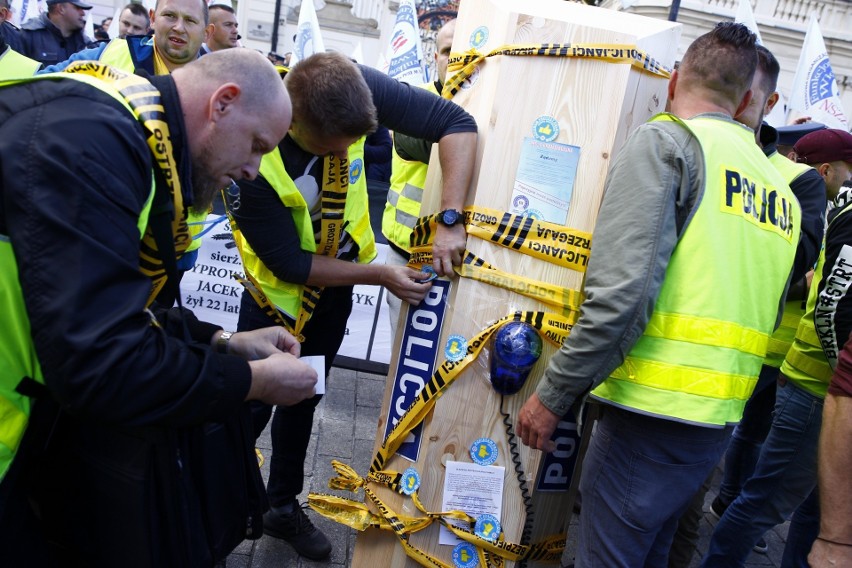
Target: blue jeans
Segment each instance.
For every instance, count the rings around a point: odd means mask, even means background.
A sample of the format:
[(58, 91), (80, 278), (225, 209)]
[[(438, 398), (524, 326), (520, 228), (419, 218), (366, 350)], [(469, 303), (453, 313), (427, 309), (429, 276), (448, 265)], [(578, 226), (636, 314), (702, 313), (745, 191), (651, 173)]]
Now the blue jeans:
[(666, 567), (671, 543), (678, 520), (699, 488), (726, 448), (733, 427), (713, 428), (691, 425), (643, 415), (606, 405), (591, 441), (583, 466), (580, 488), (582, 499), (578, 548), (575, 564), (577, 568), (619, 568)]
[(764, 443), (753, 475), (746, 483), (739, 496), (728, 508), (714, 530), (707, 553), (701, 566), (707, 568), (743, 566), (755, 542), (770, 528), (785, 521), (808, 496), (817, 484), (817, 449), (824, 400), (796, 386), (782, 375), (779, 379), (772, 427)]
[(809, 568), (807, 557), (819, 533), (820, 523), (819, 494), (816, 487), (807, 498), (796, 510), (791, 519), (786, 543), (781, 562), (781, 568)]
[(780, 369), (763, 365), (755, 389), (745, 407), (741, 422), (734, 429), (728, 449), (725, 455), (725, 463), (723, 479), (718, 494), (721, 502), (728, 505), (736, 499), (745, 483), (753, 473), (759, 456), (761, 447), (769, 432), (772, 420), (772, 413), (776, 398), (776, 385)]

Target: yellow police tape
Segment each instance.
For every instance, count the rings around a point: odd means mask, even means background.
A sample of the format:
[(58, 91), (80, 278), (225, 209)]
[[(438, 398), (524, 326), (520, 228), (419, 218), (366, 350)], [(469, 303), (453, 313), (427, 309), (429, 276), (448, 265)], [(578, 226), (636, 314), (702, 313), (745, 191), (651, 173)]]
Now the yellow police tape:
[(573, 324), (579, 315), (579, 307), (583, 298), (582, 293), (576, 290), (531, 279), (502, 271), (487, 263), (472, 253), (467, 251), (460, 266), (454, 266), (454, 271), (461, 276), (512, 291), (516, 293), (539, 301), (571, 319)]
[(444, 360), (381, 444), (371, 464), (367, 478), (362, 478), (350, 467), (336, 461), (331, 462), (338, 476), (329, 480), (329, 488), (356, 492), (361, 487), (379, 511), (378, 519), (359, 502), (320, 494), (309, 494), (308, 504), (319, 513), (343, 524), (361, 530), (371, 526), (394, 531), (407, 555), (422, 565), (444, 568), (449, 566), (414, 547), (408, 541), (407, 534), (422, 529), (436, 521), (445, 526), (460, 538), (475, 545), (482, 565), (494, 568), (502, 567), (502, 560), (495, 559), (556, 561), (561, 557), (565, 535), (555, 535), (532, 545), (511, 543), (501, 539), (494, 542), (484, 539), (467, 530), (453, 526), (447, 519), (455, 519), (472, 525), (475, 520), (462, 511), (430, 512), (421, 504), (416, 490), (411, 495), (414, 504), (425, 516), (420, 524), (391, 510), (366, 484), (376, 483), (400, 492), (401, 473), (391, 471), (383, 471), (383, 467), (409, 434), (432, 410), (436, 401), (468, 365), (475, 360), (490, 337), (503, 324), (513, 321), (523, 321), (535, 327), (543, 337), (557, 346), (561, 346), (573, 326), (574, 320), (562, 315), (538, 311), (519, 311), (503, 317), (491, 324), (469, 341), (466, 354), (458, 361)]
[(543, 44), (505, 45), (484, 54), (473, 48), (463, 53), (451, 53), (448, 63), (448, 71), (457, 72), (447, 80), (442, 91), (443, 98), (451, 99), (480, 64), (487, 58), (499, 55), (522, 56), (549, 56), (594, 59), (614, 63), (626, 63), (641, 70), (666, 78), (671, 77), (671, 71), (634, 45), (604, 44), (576, 44), (547, 43)]
[[(526, 255), (581, 272), (585, 272), (591, 247), (591, 233), (528, 217), (479, 206), (469, 206), (464, 209), (464, 219), (465, 229), (468, 234)], [(410, 265), (432, 264), (431, 245), (437, 226), (437, 213), (419, 218), (411, 234)]]

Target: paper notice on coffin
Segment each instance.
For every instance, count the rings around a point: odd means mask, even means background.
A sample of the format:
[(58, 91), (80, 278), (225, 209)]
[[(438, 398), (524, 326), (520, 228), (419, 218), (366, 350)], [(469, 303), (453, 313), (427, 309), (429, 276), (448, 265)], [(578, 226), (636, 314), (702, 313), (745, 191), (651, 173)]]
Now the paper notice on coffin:
[[(460, 510), (475, 518), (485, 514), (492, 515), (499, 520), (501, 519), (505, 468), (501, 466), (483, 466), (471, 463), (447, 461), (441, 511)], [(440, 526), (439, 545), (455, 545), (463, 541), (445, 527)], [(456, 520), (447, 520), (452, 524), (466, 528), (466, 523)]]
[(513, 213), (530, 216), (540, 220), (561, 224), (566, 223), (581, 148), (561, 143), (540, 141), (533, 138), (525, 138), (522, 147), (511, 200), (511, 208)]

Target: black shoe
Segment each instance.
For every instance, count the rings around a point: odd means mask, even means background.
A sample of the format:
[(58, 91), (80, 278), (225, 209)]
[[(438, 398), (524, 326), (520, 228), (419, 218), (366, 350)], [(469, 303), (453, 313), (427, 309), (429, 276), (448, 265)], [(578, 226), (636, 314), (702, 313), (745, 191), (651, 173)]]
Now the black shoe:
[(286, 541), (294, 548), (299, 555), (312, 560), (322, 560), (330, 554), (332, 547), (327, 537), (318, 529), (312, 523), (299, 503), (295, 501), (287, 505), (277, 508), (273, 508), (264, 515), (264, 532), (269, 535)]
[(753, 551), (762, 554), (768, 554), (768, 545), (762, 536), (755, 544), (753, 547)]
[(717, 521), (720, 520), (726, 509), (728, 508), (729, 504), (723, 503), (720, 497), (718, 495), (713, 501), (710, 506), (708, 511)]

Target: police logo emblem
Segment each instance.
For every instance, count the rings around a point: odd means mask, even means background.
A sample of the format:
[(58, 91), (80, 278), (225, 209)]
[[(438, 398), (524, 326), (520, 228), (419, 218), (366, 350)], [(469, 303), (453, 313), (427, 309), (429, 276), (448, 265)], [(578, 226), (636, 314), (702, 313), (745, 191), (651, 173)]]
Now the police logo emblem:
[(479, 438), (470, 446), (470, 455), (475, 464), (486, 466), (492, 464), (498, 459), (498, 450), (495, 442), (488, 438)]

